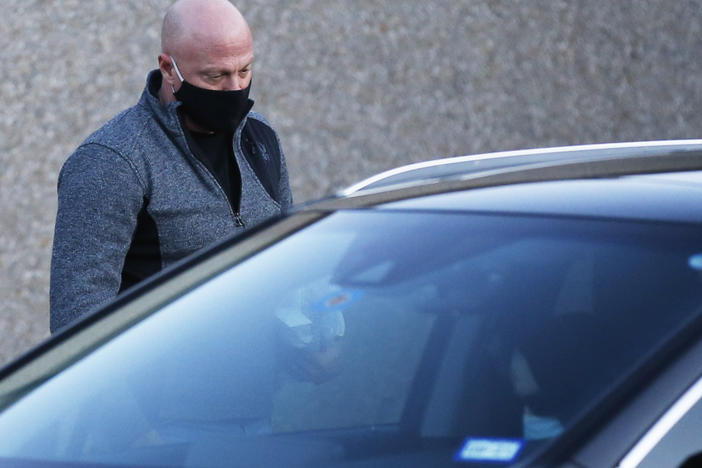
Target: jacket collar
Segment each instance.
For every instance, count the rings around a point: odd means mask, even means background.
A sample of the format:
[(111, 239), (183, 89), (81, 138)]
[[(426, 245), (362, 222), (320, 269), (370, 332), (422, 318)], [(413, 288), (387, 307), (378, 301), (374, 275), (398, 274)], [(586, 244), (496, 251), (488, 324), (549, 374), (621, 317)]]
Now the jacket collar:
[(182, 129), (179, 120), (177, 108), (182, 104), (178, 101), (171, 102), (164, 106), (161, 102), (158, 96), (162, 81), (161, 71), (157, 69), (150, 72), (147, 77), (146, 86), (140, 99), (139, 104), (145, 106), (158, 122), (170, 132), (178, 134), (182, 134)]

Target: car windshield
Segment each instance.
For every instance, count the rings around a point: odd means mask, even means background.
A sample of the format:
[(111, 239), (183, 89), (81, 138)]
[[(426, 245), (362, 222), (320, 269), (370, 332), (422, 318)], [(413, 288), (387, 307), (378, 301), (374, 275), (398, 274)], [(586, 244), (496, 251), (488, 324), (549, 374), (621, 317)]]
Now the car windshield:
[(0, 412), (0, 456), (4, 461), (30, 463), (103, 464), (110, 466), (374, 466), (509, 465), (526, 459), (570, 428), (586, 412), (701, 310), (702, 234), (700, 226), (553, 217), (374, 210), (332, 213), (185, 293), (43, 383)]

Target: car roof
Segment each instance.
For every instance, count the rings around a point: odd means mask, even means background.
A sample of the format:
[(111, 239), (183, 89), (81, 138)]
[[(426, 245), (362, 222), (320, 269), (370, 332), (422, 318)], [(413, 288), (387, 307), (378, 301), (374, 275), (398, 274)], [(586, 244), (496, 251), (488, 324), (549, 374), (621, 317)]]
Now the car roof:
[(514, 171), (521, 168), (558, 165), (567, 163), (590, 162), (615, 159), (620, 160), (669, 155), (675, 153), (702, 152), (702, 139), (690, 140), (676, 140), (616, 143), (555, 147), (490, 153), (437, 159), (403, 166), (383, 172), (363, 180), (338, 192), (338, 197), (346, 197), (381, 190), (425, 184), (438, 181), (456, 179), (468, 176), (496, 174)]
[(409, 210), (461, 211), (501, 213), (614, 218), (619, 219), (693, 223), (702, 223), (702, 171), (680, 172), (559, 181), (535, 182), (452, 192), (387, 203), (377, 207), (384, 210)]
[[(311, 205), (306, 208), (327, 211), (346, 209), (376, 207), (389, 208), (457, 209), (459, 196), (429, 196), (469, 191), (460, 209), (488, 207), (492, 210), (616, 216), (621, 215), (659, 219), (655, 213), (665, 214), (669, 206), (677, 208), (669, 213), (669, 219), (699, 221), (702, 217), (694, 202), (702, 201), (689, 188), (700, 185), (699, 174), (692, 171), (702, 171), (702, 140), (682, 140), (678, 141), (626, 143), (552, 148), (444, 159), (430, 162), (425, 165), (410, 165), (384, 176), (380, 175), (341, 192), (337, 196)], [(661, 198), (655, 210), (639, 198), (644, 194), (651, 200), (655, 194)], [(530, 183), (528, 188), (504, 187)], [(684, 200), (687, 205), (675, 206), (676, 200)], [(631, 175), (633, 179), (625, 184), (621, 180)], [(668, 174), (665, 180), (653, 174)], [(690, 172), (687, 176), (669, 174)], [(476, 189), (496, 188), (493, 192)], [(610, 179), (608, 185), (601, 179)], [(535, 183), (541, 183), (537, 190)]]

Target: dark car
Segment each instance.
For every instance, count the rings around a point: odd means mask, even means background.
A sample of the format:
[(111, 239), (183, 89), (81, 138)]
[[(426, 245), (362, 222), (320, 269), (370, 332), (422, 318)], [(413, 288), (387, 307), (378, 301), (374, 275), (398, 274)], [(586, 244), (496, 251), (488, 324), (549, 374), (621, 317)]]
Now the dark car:
[(633, 467), (694, 467), (702, 448), (702, 193), (702, 140), (545, 149), (448, 159), (410, 166), (367, 180), (334, 197), (304, 206), (247, 234), (222, 243), (159, 274), (44, 343), (0, 371), (0, 466), (39, 467), (123, 466), (156, 467), (387, 467), (494, 466)]

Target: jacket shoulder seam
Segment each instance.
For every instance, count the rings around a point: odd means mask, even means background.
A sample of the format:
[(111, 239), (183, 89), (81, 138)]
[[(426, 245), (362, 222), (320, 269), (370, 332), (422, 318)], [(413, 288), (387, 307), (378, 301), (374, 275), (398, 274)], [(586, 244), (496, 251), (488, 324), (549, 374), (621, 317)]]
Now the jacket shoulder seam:
[(112, 147), (99, 142), (92, 141), (81, 144), (78, 149), (86, 147), (93, 145), (98, 146), (107, 150), (116, 155), (127, 163), (134, 175), (145, 194), (147, 192), (147, 188), (145, 183), (140, 176), (138, 170), (135, 165), (131, 159), (127, 157)]

